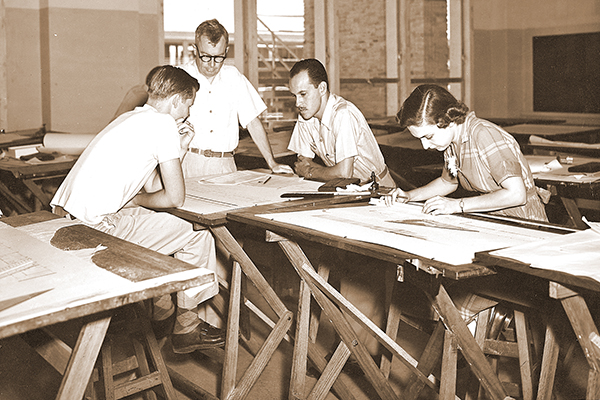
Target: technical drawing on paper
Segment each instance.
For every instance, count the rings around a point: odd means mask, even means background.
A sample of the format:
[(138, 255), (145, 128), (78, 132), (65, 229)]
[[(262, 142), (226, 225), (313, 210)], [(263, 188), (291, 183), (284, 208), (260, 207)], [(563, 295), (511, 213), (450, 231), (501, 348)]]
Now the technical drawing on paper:
[(10, 275), (19, 281), (23, 281), (41, 276), (52, 274), (52, 271), (40, 265), (34, 260), (14, 249), (7, 243), (0, 243), (0, 278), (2, 278)]

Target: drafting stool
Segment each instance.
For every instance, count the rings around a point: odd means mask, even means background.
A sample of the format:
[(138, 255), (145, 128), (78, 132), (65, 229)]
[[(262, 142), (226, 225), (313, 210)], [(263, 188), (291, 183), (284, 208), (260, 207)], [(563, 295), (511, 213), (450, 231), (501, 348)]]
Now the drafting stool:
[[(530, 332), (524, 312), (500, 302), (494, 309), (485, 310), (479, 314), (475, 335), (476, 340), (486, 355), (490, 357), (490, 361), (494, 369), (498, 370), (499, 358), (506, 357), (517, 359), (518, 361), (521, 382), (520, 386), (511, 382), (502, 382), (508, 395), (525, 400), (533, 400), (533, 372), (530, 348)], [(480, 389), (478, 398), (482, 398)], [(474, 398), (468, 395), (467, 399)]]
[[(490, 364), (491, 368), (485, 374), (489, 376), (494, 375), (498, 377), (497, 384), (501, 386), (494, 389), (497, 397), (502, 391), (507, 398), (533, 399), (532, 368), (530, 350), (531, 345), (530, 334), (522, 307), (527, 307), (526, 303), (513, 303), (506, 300), (497, 299), (498, 303), (492, 308), (486, 308), (481, 311), (477, 312), (477, 326), (473, 345), (480, 348), (482, 353)], [(435, 327), (425, 348), (419, 359), (419, 370), (426, 374), (432, 373), (441, 361), (441, 371), (439, 395), (440, 399), (454, 399), (455, 395), (457, 379), (457, 366), (459, 345), (453, 329), (446, 329), (446, 324), (454, 325), (452, 321), (444, 321), (440, 320)], [(496, 360), (501, 357), (516, 358), (518, 361), (510, 372), (520, 372), (521, 386), (508, 382), (499, 382), (506, 375), (507, 369), (502, 369), (500, 375), (498, 366), (506, 365)], [(404, 398), (408, 400), (417, 398), (424, 387), (423, 383), (416, 380), (413, 375), (405, 390)], [(488, 399), (489, 394), (478, 387), (469, 387), (465, 398), (471, 400), (478, 399)], [(467, 349), (459, 348), (463, 354)], [(466, 330), (463, 334), (472, 335)]]
[[(145, 392), (145, 399), (156, 400), (156, 395), (151, 389), (162, 386), (162, 395), (168, 400), (176, 400), (177, 396), (172, 384), (167, 368), (162, 357), (161, 350), (158, 344), (145, 309), (140, 302), (126, 306), (121, 309), (125, 316), (124, 320), (113, 319), (101, 349), (97, 368), (93, 373), (86, 391), (85, 400), (95, 400), (97, 395), (93, 384), (97, 381), (101, 381), (104, 391), (104, 398), (108, 400), (119, 399), (141, 392)], [(131, 341), (135, 355), (113, 364), (112, 358), (113, 348), (112, 341), (116, 336), (121, 340)], [(135, 371), (136, 379), (116, 384), (114, 377), (130, 371)], [(53, 213), (61, 217), (68, 215), (61, 207), (55, 207)]]
[[(501, 303), (492, 309), (487, 309), (478, 313), (475, 340), (489, 360), (493, 370), (498, 374), (498, 357), (508, 357), (517, 359), (521, 382), (520, 386), (511, 382), (501, 382), (505, 392), (508, 398), (519, 398), (525, 400), (533, 400), (533, 383), (530, 350), (530, 335), (524, 313)], [(436, 357), (442, 360), (440, 392), (440, 398), (453, 398), (456, 384), (458, 346), (454, 334), (442, 328), (434, 332), (422, 359), (426, 359), (433, 367)], [(482, 387), (477, 388), (469, 387), (465, 396), (465, 400), (488, 399)], [(408, 398), (415, 398), (416, 393), (412, 387)], [(514, 319), (514, 330), (510, 325)]]
[[(123, 307), (112, 322), (102, 347), (98, 363), (97, 374), (93, 373), (92, 384), (96, 375), (103, 390), (105, 400), (115, 400), (139, 393), (143, 393), (146, 400), (157, 400), (155, 390), (159, 389), (161, 396), (169, 400), (176, 400), (177, 396), (172, 384), (158, 344), (150, 324), (146, 311), (140, 303)], [(134, 355), (113, 363), (113, 350), (116, 346), (112, 343), (118, 339), (132, 344)], [(93, 400), (95, 397), (95, 391), (88, 387), (88, 393)]]

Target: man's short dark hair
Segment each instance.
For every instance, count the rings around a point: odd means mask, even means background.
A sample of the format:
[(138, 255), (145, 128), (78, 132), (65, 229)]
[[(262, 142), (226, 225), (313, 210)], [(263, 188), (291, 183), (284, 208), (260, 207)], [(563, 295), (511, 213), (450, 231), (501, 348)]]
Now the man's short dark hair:
[(216, 46), (223, 36), (225, 39), (225, 43), (227, 48), (229, 41), (229, 35), (225, 27), (216, 19), (212, 19), (203, 22), (198, 26), (195, 32), (195, 41), (197, 45), (199, 44), (202, 36), (206, 36), (211, 44)]
[(179, 94), (185, 99), (191, 99), (200, 88), (198, 81), (184, 70), (180, 68), (169, 65), (164, 65), (155, 67), (148, 73), (146, 81), (148, 86), (148, 94), (150, 98), (165, 99), (170, 97), (175, 94)]
[(327, 88), (329, 89), (328, 76), (326, 71), (322, 63), (316, 59), (312, 58), (310, 59), (304, 59), (299, 61), (294, 65), (290, 71), (290, 80), (301, 72), (306, 71), (310, 81), (316, 88), (321, 82), (325, 82), (327, 84)]

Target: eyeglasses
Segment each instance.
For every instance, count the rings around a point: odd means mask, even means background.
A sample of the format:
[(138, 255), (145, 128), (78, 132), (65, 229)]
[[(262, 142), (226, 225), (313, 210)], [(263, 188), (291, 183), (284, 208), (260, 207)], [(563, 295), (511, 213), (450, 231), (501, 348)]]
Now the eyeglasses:
[(207, 63), (208, 63), (212, 60), (214, 60), (215, 63), (222, 63), (226, 58), (226, 54), (224, 55), (211, 56), (209, 55), (200, 55), (198, 56), (201, 61)]

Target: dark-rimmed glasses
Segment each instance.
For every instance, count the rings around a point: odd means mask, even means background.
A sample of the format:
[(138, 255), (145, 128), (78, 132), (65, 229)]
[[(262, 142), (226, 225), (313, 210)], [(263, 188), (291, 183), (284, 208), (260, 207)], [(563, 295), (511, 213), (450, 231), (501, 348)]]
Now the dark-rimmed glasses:
[(208, 63), (212, 60), (214, 60), (215, 63), (222, 63), (226, 58), (226, 52), (225, 55), (209, 56), (211, 55), (199, 55), (198, 58), (203, 62)]

